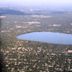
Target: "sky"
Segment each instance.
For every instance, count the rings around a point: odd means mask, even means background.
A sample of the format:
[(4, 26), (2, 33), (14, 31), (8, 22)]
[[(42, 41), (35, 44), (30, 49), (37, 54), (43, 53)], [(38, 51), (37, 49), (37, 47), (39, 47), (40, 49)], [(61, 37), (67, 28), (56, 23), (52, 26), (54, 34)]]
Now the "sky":
[(72, 0), (0, 0), (0, 6), (9, 6), (7, 5), (12, 6), (10, 5), (15, 6), (72, 6)]

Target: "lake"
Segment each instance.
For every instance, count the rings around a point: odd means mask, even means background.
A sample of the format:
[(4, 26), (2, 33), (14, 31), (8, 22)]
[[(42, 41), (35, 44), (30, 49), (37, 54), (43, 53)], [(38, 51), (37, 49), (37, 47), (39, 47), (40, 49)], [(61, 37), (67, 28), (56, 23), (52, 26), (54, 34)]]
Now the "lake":
[(68, 34), (55, 32), (31, 32), (33, 33), (22, 34), (17, 36), (16, 38), (22, 40), (35, 41), (47, 43), (58, 44), (71, 45), (72, 45), (72, 34)]

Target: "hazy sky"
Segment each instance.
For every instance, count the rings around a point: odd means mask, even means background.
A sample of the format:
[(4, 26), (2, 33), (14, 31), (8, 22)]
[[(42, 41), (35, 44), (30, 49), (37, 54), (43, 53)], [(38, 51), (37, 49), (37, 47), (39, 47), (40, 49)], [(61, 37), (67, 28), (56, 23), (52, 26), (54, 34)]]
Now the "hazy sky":
[(51, 6), (55, 5), (59, 6), (66, 5), (70, 5), (68, 6), (72, 5), (72, 0), (0, 0), (0, 6), (3, 5), (13, 5), (26, 6), (42, 6), (47, 5), (45, 6), (50, 6), (53, 5)]

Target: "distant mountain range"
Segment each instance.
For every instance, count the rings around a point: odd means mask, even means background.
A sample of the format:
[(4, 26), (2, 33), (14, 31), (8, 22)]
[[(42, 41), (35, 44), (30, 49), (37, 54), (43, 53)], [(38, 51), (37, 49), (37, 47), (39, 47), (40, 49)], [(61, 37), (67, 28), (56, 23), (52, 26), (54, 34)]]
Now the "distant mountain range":
[(33, 15), (34, 14), (39, 15), (43, 15), (41, 14), (46, 15), (51, 14), (49, 15), (54, 14), (63, 14), (67, 12), (65, 11), (52, 11), (47, 9), (45, 10), (38, 9), (40, 10), (32, 9), (27, 9), (29, 10), (23, 9), (22, 12), (19, 8), (19, 10), (11, 8), (3, 8), (5, 7), (2, 8), (1, 6), (0, 11), (0, 15), (7, 15), (5, 14), (12, 15)]
[(7, 14), (14, 15), (23, 15), (28, 14), (17, 10), (16, 10), (8, 8), (0, 8), (0, 14), (3, 15)]

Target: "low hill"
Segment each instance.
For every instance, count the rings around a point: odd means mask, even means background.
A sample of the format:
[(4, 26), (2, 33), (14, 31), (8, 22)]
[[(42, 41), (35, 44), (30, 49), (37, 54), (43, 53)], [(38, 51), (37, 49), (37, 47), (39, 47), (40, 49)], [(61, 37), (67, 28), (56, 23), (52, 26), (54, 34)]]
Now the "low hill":
[(28, 14), (20, 11), (8, 8), (0, 8), (0, 14), (3, 15), (7, 14), (16, 15), (23, 15)]

